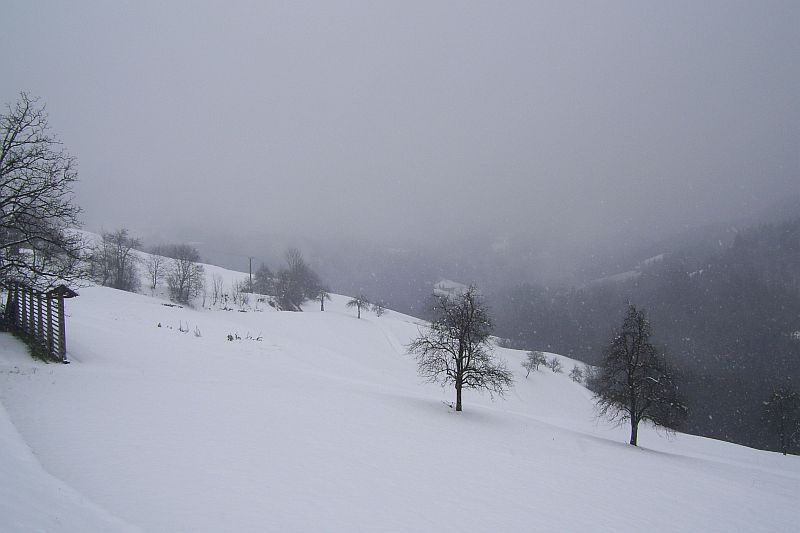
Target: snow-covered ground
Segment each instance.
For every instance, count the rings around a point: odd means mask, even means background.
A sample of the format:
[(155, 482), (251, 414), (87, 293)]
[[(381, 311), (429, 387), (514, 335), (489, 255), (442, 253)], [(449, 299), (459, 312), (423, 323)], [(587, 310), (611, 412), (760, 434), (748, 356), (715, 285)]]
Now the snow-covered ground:
[[(417, 333), (417, 320), (394, 312), (357, 319), (343, 296), (334, 296), (323, 314), (313, 303), (302, 313), (276, 312), (265, 304), (247, 312), (167, 307), (166, 300), (90, 286), (68, 302), (69, 365), (45, 364), (30, 360), (19, 341), (0, 333), (0, 472), (3, 476), (0, 521), (1, 531), (110, 531), (130, 528), (157, 531), (793, 531), (799, 522), (800, 459), (682, 434), (669, 437), (649, 427), (641, 428), (639, 449), (627, 445), (627, 430), (595, 419), (591, 393), (566, 377), (574, 362), (563, 357), (563, 375), (544, 369), (525, 377), (522, 352), (497, 348), (516, 375), (516, 384), (503, 401), (467, 390), (462, 414), (452, 411), (453, 390), (422, 382), (403, 346)], [(209, 266), (207, 276), (224, 276), (229, 287), (244, 275)]]

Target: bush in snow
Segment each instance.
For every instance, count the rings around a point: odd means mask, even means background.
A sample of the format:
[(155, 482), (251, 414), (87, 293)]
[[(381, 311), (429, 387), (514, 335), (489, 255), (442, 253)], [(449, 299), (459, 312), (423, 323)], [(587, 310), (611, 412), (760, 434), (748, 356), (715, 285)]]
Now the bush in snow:
[(203, 286), (204, 270), (203, 266), (198, 263), (200, 259), (199, 253), (193, 246), (183, 244), (167, 247), (167, 254), (171, 259), (167, 269), (167, 282), (171, 299), (180, 303), (189, 303), (191, 298), (200, 294)]
[(526, 360), (522, 362), (522, 366), (527, 370), (526, 377), (527, 378), (531, 371), (536, 371), (541, 364), (546, 364), (547, 361), (545, 356), (542, 352), (538, 351), (528, 351)]
[(554, 356), (545, 364), (555, 373), (562, 373), (562, 366), (560, 360), (555, 356)]
[(275, 277), (269, 267), (263, 263), (262, 263), (253, 275), (253, 282), (252, 291), (259, 294), (266, 295), (275, 295)]
[(317, 299), (321, 284), (318, 276), (305, 261), (300, 251), (295, 248), (289, 248), (286, 253), (286, 259), (287, 267), (278, 272), (275, 282), (275, 295), (282, 310), (293, 311), (300, 311), (302, 303), (310, 299)]
[(581, 383), (584, 377), (584, 373), (582, 369), (577, 365), (575, 365), (570, 372), (569, 376), (574, 382)]
[(386, 313), (386, 310), (385, 305), (383, 302), (379, 301), (380, 302), (373, 303), (372, 306), (372, 311), (379, 317)]

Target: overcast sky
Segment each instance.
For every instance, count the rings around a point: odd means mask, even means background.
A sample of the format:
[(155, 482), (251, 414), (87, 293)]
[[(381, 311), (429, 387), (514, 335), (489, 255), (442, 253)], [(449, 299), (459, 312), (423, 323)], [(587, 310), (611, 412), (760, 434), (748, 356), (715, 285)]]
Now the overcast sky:
[(78, 202), (84, 207), (87, 228), (256, 228), (293, 235), (434, 243), (483, 228), (488, 235), (549, 234), (573, 243), (619, 235), (646, 235), (749, 213), (800, 189), (800, 2), (725, 1), (651, 2), (404, 2), (41, 2), (5, 1), (0, 20), (0, 98), (8, 104), (23, 90), (46, 101), (52, 127), (79, 162)]

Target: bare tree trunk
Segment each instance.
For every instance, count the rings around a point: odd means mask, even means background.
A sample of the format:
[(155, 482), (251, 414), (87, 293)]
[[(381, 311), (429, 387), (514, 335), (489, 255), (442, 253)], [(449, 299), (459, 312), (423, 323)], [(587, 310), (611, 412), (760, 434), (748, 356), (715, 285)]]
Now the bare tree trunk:
[(639, 420), (637, 407), (636, 394), (635, 394), (631, 376), (628, 377), (629, 384), (629, 402), (631, 429), (630, 445), (637, 446), (638, 434), (638, 426)]
[(460, 379), (458, 379), (455, 384), (456, 392), (456, 411), (458, 412), (462, 411), (462, 384)]

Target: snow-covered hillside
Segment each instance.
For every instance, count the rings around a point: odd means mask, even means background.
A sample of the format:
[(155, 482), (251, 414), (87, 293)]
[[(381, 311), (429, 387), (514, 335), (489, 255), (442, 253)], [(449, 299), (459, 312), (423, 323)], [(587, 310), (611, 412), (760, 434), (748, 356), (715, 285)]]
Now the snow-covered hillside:
[[(627, 430), (596, 420), (590, 392), (566, 377), (574, 362), (563, 357), (564, 374), (541, 370), (525, 378), (522, 352), (497, 348), (516, 375), (516, 385), (503, 401), (467, 390), (462, 414), (449, 408), (453, 390), (422, 382), (404, 347), (419, 328), (416, 319), (393, 312), (357, 319), (343, 296), (334, 296), (323, 313), (313, 303), (302, 313), (277, 312), (264, 305), (246, 312), (168, 307), (165, 300), (98, 287), (86, 287), (68, 305), (69, 365), (46, 365), (29, 359), (19, 341), (0, 333), (0, 449), (4, 484), (0, 507), (0, 531), (105, 531), (132, 528), (156, 531), (791, 531), (800, 519), (795, 501), (800, 489), (800, 459), (686, 435), (668, 437), (646, 426), (640, 432), (640, 449), (627, 445)], [(208, 266), (206, 276), (224, 276), (229, 286), (244, 275)]]

